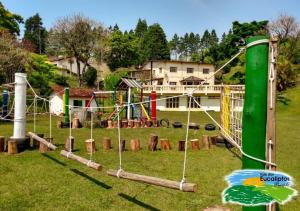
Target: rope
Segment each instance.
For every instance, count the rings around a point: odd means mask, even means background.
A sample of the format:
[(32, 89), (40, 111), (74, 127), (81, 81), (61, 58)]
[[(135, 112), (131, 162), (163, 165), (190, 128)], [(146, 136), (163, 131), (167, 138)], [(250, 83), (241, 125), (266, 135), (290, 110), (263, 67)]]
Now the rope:
[(91, 112), (91, 128), (90, 135), (91, 145), (90, 160), (91, 161), (93, 157), (93, 112)]
[(71, 116), (72, 114), (71, 109), (72, 108), (68, 107), (69, 117), (70, 117), (69, 122), (69, 142), (68, 140), (69, 144), (68, 142), (69, 146), (69, 152), (72, 152), (71, 145), (72, 131), (72, 125)]
[(34, 132), (35, 134), (36, 132), (36, 119), (37, 107), (36, 109), (37, 105), (36, 96), (34, 99), (34, 127), (33, 125), (34, 129), (33, 128)]
[(186, 171), (187, 155), (187, 146), (189, 134), (190, 115), (191, 110), (191, 106), (192, 98), (194, 99), (193, 97), (193, 93), (190, 93), (188, 97), (189, 97), (188, 113), (187, 120), (186, 133), (185, 142), (185, 146), (184, 161), (183, 166), (182, 179), (180, 185), (180, 190), (182, 190), (182, 183), (184, 183), (186, 179)]
[(49, 138), (51, 144), (52, 141), (52, 118), (50, 110), (51, 106), (51, 104), (49, 101), (49, 136), (50, 140)]

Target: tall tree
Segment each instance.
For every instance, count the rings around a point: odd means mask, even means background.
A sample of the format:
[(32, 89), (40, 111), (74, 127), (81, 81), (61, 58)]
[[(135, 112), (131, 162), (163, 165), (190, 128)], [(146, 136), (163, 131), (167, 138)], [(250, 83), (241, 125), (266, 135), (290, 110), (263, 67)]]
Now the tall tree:
[(138, 40), (134, 34), (124, 33), (123, 33), (119, 30), (115, 30), (111, 35), (109, 41), (110, 50), (109, 51), (106, 58), (108, 65), (113, 71), (121, 67), (129, 67), (133, 65), (136, 65), (139, 61), (139, 51)]
[[(53, 46), (57, 46), (63, 48), (68, 56), (74, 56), (76, 61), (77, 68), (78, 82), (79, 86), (83, 85), (82, 84), (82, 73), (84, 73), (88, 62), (94, 54), (96, 45), (98, 40), (103, 37), (107, 35), (107, 31), (105, 27), (98, 23), (84, 16), (80, 15), (74, 15), (69, 17), (65, 17), (57, 21), (52, 28), (50, 36), (50, 44)], [(84, 63), (84, 65), (81, 69), (80, 65), (80, 61)]]
[(47, 36), (47, 32), (45, 28), (43, 25), (42, 20), (38, 13), (33, 16), (29, 18), (25, 21), (25, 26), (24, 39), (30, 41), (35, 47), (35, 52), (40, 54), (45, 53), (46, 42)]
[(23, 23), (23, 19), (20, 15), (14, 14), (5, 9), (4, 5), (0, 2), (0, 29), (4, 29), (8, 30), (11, 34), (15, 35), (19, 35), (20, 31), (19, 24), (22, 23)]
[(135, 31), (135, 35), (140, 38), (144, 36), (148, 29), (148, 27), (147, 23), (145, 19), (143, 20), (142, 21), (139, 17), (139, 19), (134, 31)]
[(180, 52), (179, 53), (179, 48), (180, 40), (179, 36), (175, 33), (172, 39), (169, 43), (169, 47), (171, 52), (171, 54), (175, 56), (175, 60), (177, 60)]
[(165, 33), (161, 26), (157, 23), (150, 26), (149, 27), (147, 32), (144, 37), (145, 48), (146, 50), (148, 60), (169, 60), (170, 58), (170, 52), (168, 44)]

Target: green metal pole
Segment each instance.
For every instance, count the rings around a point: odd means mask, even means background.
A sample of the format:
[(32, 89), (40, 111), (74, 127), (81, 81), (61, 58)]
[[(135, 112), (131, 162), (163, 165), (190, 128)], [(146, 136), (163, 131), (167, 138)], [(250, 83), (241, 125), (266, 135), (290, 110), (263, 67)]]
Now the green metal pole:
[[(244, 108), (243, 112), (242, 141), (243, 139), (242, 147), (244, 152), (254, 157), (264, 160), (266, 159), (265, 155), (266, 149), (266, 130), (267, 108), (267, 94), (268, 72), (268, 43), (261, 44), (258, 44), (248, 48), (246, 52), (246, 71), (245, 94)], [(248, 158), (243, 155), (242, 164), (242, 169), (265, 169), (265, 164)], [(243, 211), (266, 211), (266, 206), (256, 206), (254, 207), (243, 207)], [(247, 44), (263, 39), (268, 39), (264, 36), (256, 36), (247, 39)]]
[(65, 88), (65, 94), (64, 99), (65, 103), (64, 101), (65, 108), (65, 112), (64, 116), (65, 120), (65, 123), (69, 123), (70, 120), (69, 115), (69, 111), (70, 113), (69, 108), (69, 88)]

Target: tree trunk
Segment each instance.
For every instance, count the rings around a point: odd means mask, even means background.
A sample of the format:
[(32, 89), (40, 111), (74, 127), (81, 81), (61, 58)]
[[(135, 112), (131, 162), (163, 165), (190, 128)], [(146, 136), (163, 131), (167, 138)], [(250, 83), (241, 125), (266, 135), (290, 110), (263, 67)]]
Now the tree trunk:
[(70, 136), (66, 139), (65, 146), (65, 150), (67, 151), (71, 151), (72, 153), (74, 146), (74, 137)]
[[(38, 149), (40, 145), (40, 142), (34, 137), (32, 137), (32, 147)], [(44, 138), (44, 134), (36, 134), (38, 137), (43, 138)]]
[(206, 148), (207, 150), (210, 149), (210, 140), (209, 142), (210, 137), (207, 135), (203, 135), (202, 138), (202, 142), (205, 150)]
[(79, 58), (76, 57), (77, 70), (78, 84), (80, 88), (82, 85), (81, 71), (80, 68), (80, 62)]
[(120, 140), (120, 143), (121, 141), (119, 148), (121, 149), (118, 149), (122, 152), (124, 152), (126, 148), (125, 149), (126, 140)]
[(185, 140), (182, 140), (178, 141), (178, 150), (181, 151), (185, 151)]
[(17, 154), (18, 152), (17, 141), (15, 140), (9, 140), (8, 143), (8, 154)]
[(96, 150), (95, 141), (94, 139), (89, 139), (85, 141), (85, 144), (87, 153), (92, 154), (93, 152), (94, 154)]
[(149, 140), (148, 149), (151, 151), (156, 151), (157, 149), (158, 140), (158, 136), (154, 134), (151, 134), (151, 136)]
[(0, 136), (0, 152), (4, 152), (5, 141), (5, 137), (4, 136)]
[(130, 144), (131, 146), (131, 150), (135, 152), (139, 151), (140, 149), (140, 140), (138, 139), (132, 139)]
[(160, 139), (161, 149), (164, 150), (171, 150), (171, 148), (170, 141), (167, 139)]
[(108, 137), (104, 137), (103, 140), (103, 149), (106, 150), (110, 150), (112, 148), (111, 143), (111, 139)]
[(199, 140), (197, 139), (193, 139), (189, 142), (191, 142), (191, 146), (192, 150), (199, 150), (200, 149)]

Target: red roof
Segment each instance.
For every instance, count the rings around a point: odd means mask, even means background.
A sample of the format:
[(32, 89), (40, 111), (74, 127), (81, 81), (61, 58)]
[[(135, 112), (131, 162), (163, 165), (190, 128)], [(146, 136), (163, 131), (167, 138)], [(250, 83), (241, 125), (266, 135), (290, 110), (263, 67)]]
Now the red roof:
[[(90, 98), (92, 95), (94, 91), (93, 89), (83, 88), (69, 88), (69, 95), (70, 97), (85, 98)], [(65, 87), (58, 86), (54, 86), (53, 88), (52, 86), (53, 93), (61, 96), (65, 93), (64, 92)]]

